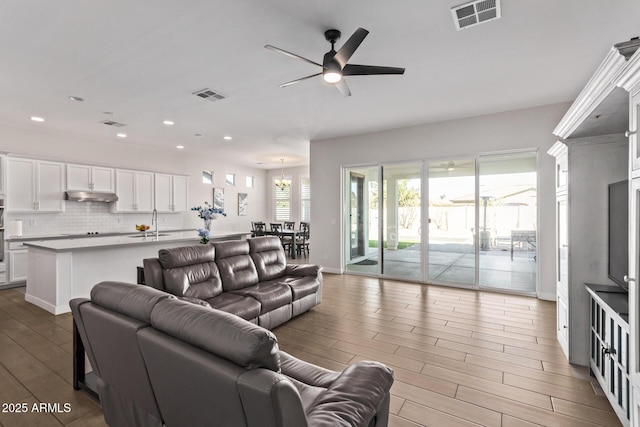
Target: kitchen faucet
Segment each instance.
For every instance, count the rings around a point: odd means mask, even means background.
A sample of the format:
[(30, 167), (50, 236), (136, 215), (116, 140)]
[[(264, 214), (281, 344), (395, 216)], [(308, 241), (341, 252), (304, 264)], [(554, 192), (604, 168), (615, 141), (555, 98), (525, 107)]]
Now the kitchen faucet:
[(157, 209), (154, 208), (152, 214), (152, 225), (155, 225), (154, 234), (155, 232), (155, 237), (158, 238), (159, 237), (158, 230), (158, 214)]

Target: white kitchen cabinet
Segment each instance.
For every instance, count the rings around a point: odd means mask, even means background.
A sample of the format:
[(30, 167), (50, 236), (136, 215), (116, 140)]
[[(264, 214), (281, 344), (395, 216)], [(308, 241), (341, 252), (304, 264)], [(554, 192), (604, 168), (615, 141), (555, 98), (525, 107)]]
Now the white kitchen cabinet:
[(64, 164), (61, 163), (9, 157), (6, 161), (7, 171), (7, 195), (6, 208), (8, 212), (60, 212), (64, 211), (63, 191), (64, 187)]
[(27, 277), (28, 261), (28, 249), (19, 249), (17, 250), (8, 250), (9, 268), (9, 283), (17, 282), (26, 281)]
[(94, 191), (97, 192), (115, 192), (115, 169), (103, 167), (95, 166), (72, 164), (67, 164), (66, 172), (67, 180), (66, 190)]
[(146, 172), (116, 169), (116, 190), (119, 200), (112, 205), (115, 212), (152, 212), (154, 208), (154, 174), (150, 172)]
[(155, 174), (155, 206), (158, 212), (183, 212), (188, 210), (188, 200), (187, 196), (188, 190), (188, 177), (175, 175), (161, 174)]

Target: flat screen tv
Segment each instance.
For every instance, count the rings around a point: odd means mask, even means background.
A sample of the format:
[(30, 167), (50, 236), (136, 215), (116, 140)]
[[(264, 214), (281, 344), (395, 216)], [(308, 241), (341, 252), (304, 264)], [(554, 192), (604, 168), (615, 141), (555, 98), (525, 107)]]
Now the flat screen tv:
[(625, 290), (628, 290), (628, 283), (624, 281), (624, 277), (628, 274), (628, 181), (626, 180), (610, 184), (608, 188), (608, 277)]

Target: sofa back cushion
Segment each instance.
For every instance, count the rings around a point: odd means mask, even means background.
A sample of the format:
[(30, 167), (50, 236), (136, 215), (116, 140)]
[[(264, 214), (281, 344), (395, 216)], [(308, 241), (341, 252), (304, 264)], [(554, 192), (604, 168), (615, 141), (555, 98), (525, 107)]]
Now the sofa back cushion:
[(230, 291), (240, 289), (257, 284), (259, 280), (255, 265), (249, 253), (249, 244), (247, 240), (215, 242), (214, 245), (216, 252), (216, 261), (220, 274), (224, 291)]
[(250, 248), (250, 254), (256, 268), (258, 275), (260, 281), (267, 281), (276, 279), (283, 276), (286, 266), (286, 256), (280, 240), (277, 236), (266, 236), (255, 238), (248, 240)]
[(280, 360), (278, 344), (275, 335), (270, 331), (232, 314), (174, 299), (156, 304), (151, 314), (151, 325), (156, 329), (174, 337), (232, 362), (246, 369), (265, 368), (276, 372), (280, 372)]
[(169, 292), (180, 297), (196, 298), (204, 300), (212, 298), (222, 293), (222, 284), (218, 267), (215, 262), (215, 248), (211, 245), (196, 245), (190, 246), (159, 250), (159, 261), (163, 270), (164, 288)]

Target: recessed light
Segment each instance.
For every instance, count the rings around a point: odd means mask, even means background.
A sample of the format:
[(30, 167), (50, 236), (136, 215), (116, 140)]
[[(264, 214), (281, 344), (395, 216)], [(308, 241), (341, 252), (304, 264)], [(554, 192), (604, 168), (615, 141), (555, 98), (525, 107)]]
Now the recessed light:
[(29, 118), (32, 119), (30, 120), (37, 122), (43, 122), (45, 121), (44, 118), (39, 117), (35, 116), (33, 116)]
[(116, 136), (120, 138), (126, 138), (127, 136), (126, 134), (122, 133), (118, 133)]
[(85, 100), (81, 97), (75, 96), (69, 96), (68, 98), (73, 101), (82, 102)]
[(105, 111), (103, 112), (102, 113), (102, 114), (109, 115), (114, 115), (114, 113), (109, 111)]
[(198, 137), (202, 137), (203, 135), (199, 133), (195, 133), (197, 134), (194, 134), (194, 136)]
[(227, 135), (228, 136), (224, 136), (223, 139), (226, 140), (232, 140), (232, 137)]
[(176, 148), (179, 149), (184, 149), (184, 146), (182, 145), (177, 145)]
[(174, 125), (174, 122), (169, 120), (164, 120), (163, 123), (164, 124), (169, 126)]

